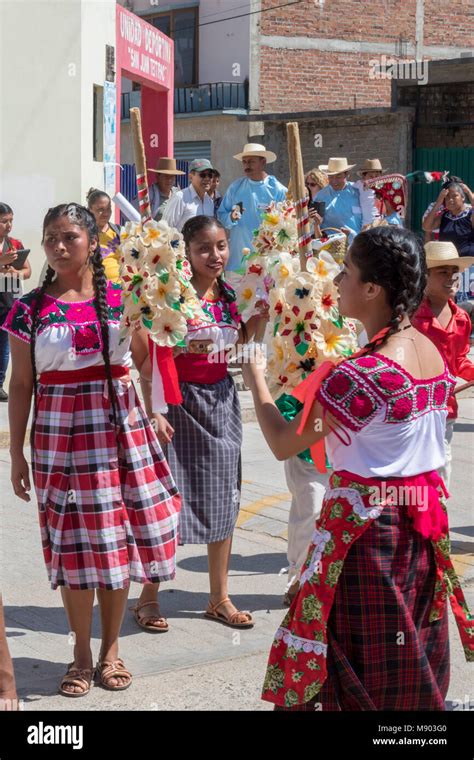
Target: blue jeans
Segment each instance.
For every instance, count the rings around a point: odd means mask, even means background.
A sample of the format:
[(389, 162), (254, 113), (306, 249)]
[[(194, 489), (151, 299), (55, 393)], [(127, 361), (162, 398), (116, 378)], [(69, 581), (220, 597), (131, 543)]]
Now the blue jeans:
[[(5, 330), (0, 329), (0, 388), (3, 387), (3, 383), (4, 383), (8, 366), (10, 352), (9, 351), (9, 335)], [(6, 320), (7, 314), (3, 314), (5, 315), (0, 315), (0, 327), (4, 322)]]

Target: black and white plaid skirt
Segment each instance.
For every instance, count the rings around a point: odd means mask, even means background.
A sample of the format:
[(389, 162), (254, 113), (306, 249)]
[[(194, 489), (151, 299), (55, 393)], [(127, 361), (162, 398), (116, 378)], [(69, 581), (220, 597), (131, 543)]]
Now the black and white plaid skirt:
[(184, 382), (180, 383), (183, 399), (182, 405), (170, 405), (167, 417), (175, 432), (171, 444), (167, 446), (166, 456), (172, 474), (182, 498), (182, 506), (179, 523), (179, 542), (183, 544), (206, 544), (223, 540), (233, 533), (240, 505), (242, 425), (238, 393), (231, 377), (227, 376), (217, 383), (208, 385)]

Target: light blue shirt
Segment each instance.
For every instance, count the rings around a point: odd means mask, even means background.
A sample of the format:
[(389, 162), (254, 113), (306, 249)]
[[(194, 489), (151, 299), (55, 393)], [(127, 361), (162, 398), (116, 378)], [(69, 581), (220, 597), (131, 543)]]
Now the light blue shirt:
[(342, 227), (350, 229), (349, 242), (361, 231), (363, 222), (362, 211), (360, 201), (359, 191), (354, 187), (352, 183), (347, 182), (346, 186), (341, 191), (336, 191), (329, 185), (318, 192), (314, 199), (318, 201), (324, 201), (326, 205), (322, 224), (321, 228), (333, 227), (341, 229)]
[(205, 193), (202, 201), (192, 185), (182, 190), (178, 190), (172, 195), (165, 208), (163, 214), (162, 219), (170, 225), (180, 231), (187, 220), (196, 216), (201, 215), (214, 216), (214, 201)]
[[(278, 202), (286, 200), (287, 188), (283, 185), (272, 175), (268, 175), (264, 180), (256, 181), (244, 177), (233, 182), (227, 190), (217, 212), (217, 217), (230, 232), (230, 255), (226, 270), (231, 271), (236, 271), (240, 269), (242, 262), (242, 249), (247, 247), (251, 249), (254, 233), (260, 226), (263, 213), (272, 201)], [(233, 206), (239, 202), (243, 204), (244, 210), (240, 219), (234, 222), (230, 217)]]

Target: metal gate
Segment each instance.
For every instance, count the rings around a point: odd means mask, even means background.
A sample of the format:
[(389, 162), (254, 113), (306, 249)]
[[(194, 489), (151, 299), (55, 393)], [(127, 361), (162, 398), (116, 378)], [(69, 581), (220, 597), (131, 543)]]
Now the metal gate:
[[(426, 171), (446, 171), (461, 178), (470, 188), (474, 190), (474, 147), (470, 148), (442, 148), (438, 149), (416, 148), (413, 153), (413, 171), (419, 170)], [(411, 228), (419, 232), (421, 228), (422, 217), (429, 204), (435, 201), (441, 189), (441, 183), (435, 182), (429, 184), (414, 184), (408, 187), (411, 194)]]

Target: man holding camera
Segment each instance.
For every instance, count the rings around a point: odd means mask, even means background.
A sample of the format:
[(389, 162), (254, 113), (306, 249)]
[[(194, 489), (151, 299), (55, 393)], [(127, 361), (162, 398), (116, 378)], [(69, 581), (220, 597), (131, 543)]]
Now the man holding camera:
[(338, 228), (347, 234), (349, 242), (362, 230), (363, 218), (359, 191), (348, 179), (350, 170), (354, 168), (355, 164), (349, 165), (346, 158), (330, 158), (327, 165), (320, 165), (319, 169), (327, 175), (329, 184), (317, 193), (314, 200), (325, 202), (324, 217), (322, 227), (327, 228)]
[(266, 173), (266, 164), (276, 160), (276, 156), (272, 151), (267, 151), (263, 145), (253, 143), (245, 144), (243, 151), (233, 157), (242, 162), (244, 177), (231, 183), (224, 196), (217, 212), (217, 217), (230, 232), (230, 255), (226, 271), (238, 272), (242, 264), (242, 248), (251, 248), (254, 232), (260, 226), (262, 214), (272, 201), (279, 202), (286, 200), (287, 188), (273, 176)]

